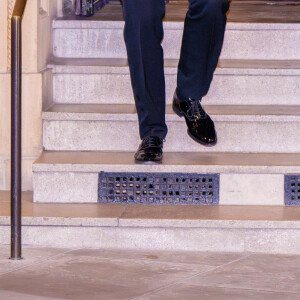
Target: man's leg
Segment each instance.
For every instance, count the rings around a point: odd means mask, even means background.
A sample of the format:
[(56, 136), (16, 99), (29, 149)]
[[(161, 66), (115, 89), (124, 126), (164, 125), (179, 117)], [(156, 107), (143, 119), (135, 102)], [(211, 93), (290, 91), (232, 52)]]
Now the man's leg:
[(127, 51), (132, 85), (139, 121), (140, 137), (143, 139), (149, 136), (154, 136), (164, 139), (167, 133), (167, 127), (165, 121), (165, 83), (164, 74), (163, 51), (161, 44), (163, 33), (162, 19), (165, 13), (165, 5), (164, 0), (123, 0), (123, 10), (125, 22), (124, 35)]
[(189, 8), (185, 20), (180, 59), (178, 68), (177, 87), (177, 94), (180, 99), (186, 99), (190, 98), (199, 100), (208, 92), (219, 57), (222, 47), (224, 36), (226, 21), (226, 13), (229, 8), (229, 2), (226, 0), (189, 0)]
[(226, 22), (226, 13), (229, 8), (229, 2), (226, 0), (189, 0), (190, 4), (186, 15), (185, 24), (182, 42), (181, 53), (178, 69), (177, 86), (173, 101), (173, 109), (180, 117), (184, 117), (188, 128), (188, 133), (191, 138), (202, 145), (209, 146), (214, 146), (217, 142), (217, 135), (213, 121), (205, 111), (201, 104), (202, 97), (208, 92), (222, 47)]

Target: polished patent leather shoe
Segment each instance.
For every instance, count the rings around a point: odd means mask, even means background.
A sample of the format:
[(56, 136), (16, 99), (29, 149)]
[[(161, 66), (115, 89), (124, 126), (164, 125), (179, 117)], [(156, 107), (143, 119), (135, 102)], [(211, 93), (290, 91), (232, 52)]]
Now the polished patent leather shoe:
[(163, 153), (163, 139), (155, 136), (148, 136), (143, 139), (136, 153), (135, 154), (135, 160), (138, 162), (148, 162), (152, 161), (156, 162), (160, 162), (162, 161)]
[(205, 111), (200, 102), (200, 100), (189, 99), (184, 101), (180, 101), (175, 90), (173, 101), (173, 105), (172, 106), (175, 113), (180, 117), (184, 117), (188, 128), (187, 131), (190, 137), (197, 142), (203, 145), (208, 146), (212, 146), (216, 145), (217, 141), (217, 136), (215, 128), (214, 123), (210, 117)]

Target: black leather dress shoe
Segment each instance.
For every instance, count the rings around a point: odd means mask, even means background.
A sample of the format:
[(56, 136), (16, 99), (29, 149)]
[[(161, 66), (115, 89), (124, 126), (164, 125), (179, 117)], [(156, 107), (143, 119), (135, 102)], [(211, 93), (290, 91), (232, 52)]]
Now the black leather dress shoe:
[(176, 114), (181, 117), (185, 116), (185, 120), (188, 128), (187, 132), (192, 139), (201, 144), (207, 146), (214, 146), (217, 142), (217, 136), (215, 128), (214, 123), (210, 117), (205, 111), (201, 105), (200, 100), (189, 99), (184, 101), (180, 101), (175, 90), (173, 101), (173, 109)]
[(143, 139), (136, 153), (135, 154), (135, 160), (138, 162), (147, 162), (152, 161), (159, 162), (162, 160), (163, 154), (163, 139), (155, 136), (148, 136)]

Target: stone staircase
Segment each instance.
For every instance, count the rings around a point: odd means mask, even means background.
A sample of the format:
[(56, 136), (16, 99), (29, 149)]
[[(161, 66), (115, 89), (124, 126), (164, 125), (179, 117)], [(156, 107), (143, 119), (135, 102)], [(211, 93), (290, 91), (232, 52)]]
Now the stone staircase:
[[(161, 165), (135, 165), (133, 159), (133, 153), (139, 145), (137, 118), (134, 105), (123, 37), (123, 23), (120, 5), (108, 5), (91, 19), (64, 18), (53, 21), (53, 56), (49, 63), (53, 78), (53, 104), (43, 112), (43, 142), (45, 153), (34, 165), (34, 202), (98, 202), (97, 191), (98, 172), (109, 171), (179, 172), (220, 173), (220, 204), (263, 204), (284, 205), (284, 174), (299, 172), (300, 144), (299, 132), (300, 128), (300, 53), (295, 45), (300, 39), (300, 23), (281, 22), (274, 19), (274, 23), (262, 23), (254, 19), (250, 22), (231, 22), (229, 17), (221, 59), (210, 92), (204, 99), (204, 105), (215, 121), (219, 139), (218, 145), (211, 148), (201, 147), (187, 136), (185, 123), (172, 112), (171, 103), (176, 81), (176, 69), (179, 55), (185, 5), (170, 3), (167, 7), (164, 42), (167, 106), (166, 118), (169, 130), (165, 147), (165, 162)], [(237, 15), (233, 4), (233, 19)]]
[[(156, 248), (177, 249), (276, 252), (293, 253), (299, 250), (298, 242), (290, 249), (282, 242), (290, 243), (299, 238), (299, 218), (294, 216), (289, 206), (289, 214), (285, 214), (285, 195), (293, 195), (293, 199), (286, 202), (291, 205), (300, 204), (296, 178), (295, 189), (288, 193), (286, 189), (292, 187), (285, 184), (285, 174), (300, 174), (300, 54), (299, 50), (300, 32), (300, 20), (294, 17), (282, 22), (280, 13), (275, 14), (272, 21), (264, 22), (260, 14), (256, 19), (246, 20), (239, 13), (240, 4), (234, 2), (229, 18), (222, 55), (210, 92), (202, 101), (215, 122), (219, 139), (217, 146), (206, 148), (195, 143), (187, 136), (185, 123), (173, 113), (170, 106), (176, 80), (176, 68), (178, 61), (183, 24), (183, 14), (186, 4), (179, 2), (169, 4), (164, 24), (165, 32), (164, 45), (167, 103), (167, 121), (169, 132), (165, 146), (165, 156), (162, 164), (134, 164), (133, 154), (139, 143), (137, 118), (134, 105), (123, 37), (123, 24), (120, 6), (115, 4), (106, 7), (90, 19), (67, 17), (55, 20), (53, 24), (53, 55), (48, 66), (52, 74), (52, 103), (43, 111), (43, 138), (44, 152), (33, 165), (34, 179), (33, 205), (57, 205), (57, 211), (64, 205), (80, 205), (81, 213), (91, 205), (99, 205), (105, 212), (105, 205), (98, 203), (99, 172), (153, 172), (219, 174), (219, 207), (198, 206), (199, 222), (193, 223), (196, 218), (193, 206), (174, 206), (159, 208), (143, 205), (136, 210), (128, 224), (118, 217), (112, 228), (103, 228), (97, 223), (93, 229), (79, 227), (92, 226), (94, 221), (81, 224), (71, 230), (65, 216), (59, 221), (61, 240), (72, 231), (74, 245), (113, 247), (145, 247)], [(265, 218), (263, 210), (273, 210), (272, 206), (281, 206), (277, 223), (270, 223), (270, 216)], [(205, 235), (212, 235), (215, 242), (206, 247), (200, 244)], [(242, 1), (248, 11), (252, 8), (259, 11), (259, 7)], [(243, 218), (233, 205), (244, 205)], [(254, 210), (248, 220), (245, 214), (250, 204)], [(255, 246), (246, 248), (245, 241), (248, 237)], [(231, 206), (236, 215), (224, 217)], [(243, 221), (230, 230), (230, 219), (234, 225), (241, 217)], [(260, 5), (264, 14), (272, 6)], [(237, 243), (234, 239), (235, 233), (244, 238)], [(188, 246), (178, 242), (183, 235)], [(276, 241), (276, 233), (286, 238)], [(117, 205), (112, 208), (122, 215), (118, 210), (122, 207)], [(120, 243), (111, 243), (112, 239), (120, 239)], [(172, 210), (172, 216), (168, 218), (168, 209)], [(261, 244), (272, 242), (267, 248)], [(189, 210), (185, 216), (179, 212)], [(139, 221), (139, 213), (144, 221)], [(132, 241), (125, 243), (126, 237)], [(40, 238), (38, 244), (44, 244)], [(146, 238), (151, 235), (151, 242)]]

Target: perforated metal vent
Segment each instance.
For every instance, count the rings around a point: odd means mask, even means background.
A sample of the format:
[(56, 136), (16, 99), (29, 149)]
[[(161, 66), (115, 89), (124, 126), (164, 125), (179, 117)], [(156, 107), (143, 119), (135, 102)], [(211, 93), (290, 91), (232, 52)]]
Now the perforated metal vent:
[(147, 204), (198, 205), (209, 205), (218, 204), (219, 200), (219, 174), (199, 174), (191, 173), (187, 174), (181, 173), (113, 173), (101, 172), (99, 175), (99, 203), (116, 203), (139, 204)]
[(296, 174), (294, 175), (285, 175), (285, 205), (300, 205), (300, 174)]

